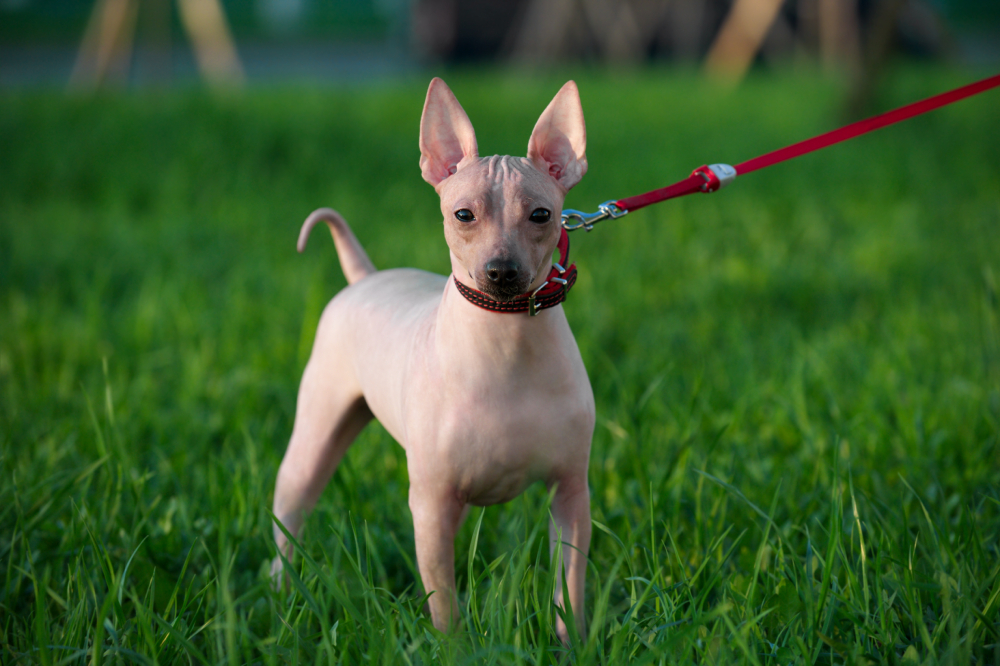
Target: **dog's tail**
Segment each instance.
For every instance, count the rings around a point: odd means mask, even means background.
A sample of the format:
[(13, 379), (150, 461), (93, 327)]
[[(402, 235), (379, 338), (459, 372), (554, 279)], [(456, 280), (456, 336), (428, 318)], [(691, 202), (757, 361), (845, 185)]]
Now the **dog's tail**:
[(330, 229), (339, 259), (348, 284), (352, 284), (377, 270), (363, 248), (342, 216), (334, 210), (329, 208), (320, 208), (309, 215), (302, 227), (297, 244), (297, 248), (300, 253), (304, 251), (311, 230), (318, 222), (322, 221), (326, 223)]

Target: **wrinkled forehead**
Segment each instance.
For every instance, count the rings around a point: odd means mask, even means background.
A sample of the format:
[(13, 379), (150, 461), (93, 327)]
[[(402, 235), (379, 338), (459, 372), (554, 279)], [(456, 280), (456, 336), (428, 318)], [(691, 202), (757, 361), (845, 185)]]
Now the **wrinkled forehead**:
[(445, 198), (464, 196), (495, 201), (508, 201), (517, 199), (537, 201), (537, 203), (548, 202), (561, 198), (563, 194), (555, 180), (547, 174), (542, 172), (527, 158), (502, 155), (477, 158), (472, 164), (462, 167), (452, 176), (443, 181), (440, 194)]

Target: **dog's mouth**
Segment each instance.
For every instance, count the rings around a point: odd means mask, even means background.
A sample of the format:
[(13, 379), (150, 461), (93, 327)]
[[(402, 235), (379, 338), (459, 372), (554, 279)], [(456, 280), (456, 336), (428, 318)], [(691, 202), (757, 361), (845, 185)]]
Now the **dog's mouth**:
[(502, 285), (498, 285), (487, 279), (483, 280), (476, 278), (476, 282), (478, 290), (498, 302), (509, 302), (524, 294), (530, 284), (526, 281), (522, 280), (518, 280), (513, 283)]

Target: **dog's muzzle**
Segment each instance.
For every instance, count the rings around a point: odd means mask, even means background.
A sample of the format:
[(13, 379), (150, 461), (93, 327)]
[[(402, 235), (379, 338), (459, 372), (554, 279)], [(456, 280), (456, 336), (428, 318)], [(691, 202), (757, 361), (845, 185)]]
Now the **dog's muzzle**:
[(495, 258), (486, 263), (482, 272), (476, 279), (478, 289), (498, 302), (508, 302), (524, 293), (530, 284), (530, 278), (517, 262), (510, 259)]

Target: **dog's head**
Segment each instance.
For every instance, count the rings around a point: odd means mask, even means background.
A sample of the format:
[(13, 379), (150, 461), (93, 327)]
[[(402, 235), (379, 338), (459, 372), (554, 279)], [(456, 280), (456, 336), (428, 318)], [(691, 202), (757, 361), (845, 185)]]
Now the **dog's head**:
[(526, 158), (506, 156), (479, 157), (473, 125), (450, 89), (440, 78), (433, 79), (429, 87), (420, 126), (421, 169), (424, 179), (434, 186), (441, 199), (446, 241), (450, 249), (454, 277), (500, 301), (507, 301), (540, 285), (547, 275), (560, 233), (560, 216), (565, 195), (588, 170), (585, 154), (586, 134), (583, 114), (575, 82), (566, 82), (543, 112), (530, 136)]

